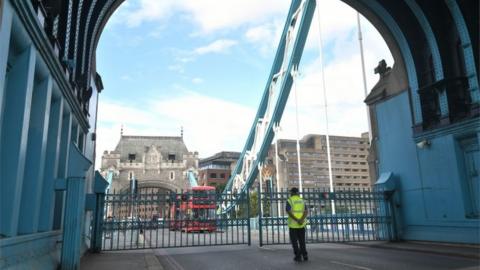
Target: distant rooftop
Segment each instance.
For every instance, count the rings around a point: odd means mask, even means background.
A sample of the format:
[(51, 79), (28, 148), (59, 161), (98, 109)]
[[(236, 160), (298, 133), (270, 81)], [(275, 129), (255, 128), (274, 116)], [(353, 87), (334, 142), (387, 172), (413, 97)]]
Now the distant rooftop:
[(156, 147), (165, 160), (169, 155), (175, 155), (177, 159), (182, 159), (183, 154), (188, 154), (188, 150), (181, 136), (148, 136), (126, 135), (122, 135), (119, 142), (116, 147), (114, 152), (119, 153), (121, 161), (127, 161), (130, 154), (135, 154), (137, 160), (141, 157), (143, 153), (147, 152), (152, 146)]
[(235, 162), (239, 159), (240, 155), (240, 152), (223, 151), (218, 153), (217, 153), (212, 156), (202, 159), (200, 159), (199, 164), (200, 167), (210, 163), (230, 163)]

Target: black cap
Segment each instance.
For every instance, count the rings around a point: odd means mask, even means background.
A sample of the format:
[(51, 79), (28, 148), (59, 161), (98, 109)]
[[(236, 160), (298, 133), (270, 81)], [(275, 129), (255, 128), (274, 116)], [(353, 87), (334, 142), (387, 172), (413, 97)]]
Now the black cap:
[(298, 194), (299, 192), (298, 188), (294, 187), (293, 186), (290, 190), (290, 193), (293, 194)]

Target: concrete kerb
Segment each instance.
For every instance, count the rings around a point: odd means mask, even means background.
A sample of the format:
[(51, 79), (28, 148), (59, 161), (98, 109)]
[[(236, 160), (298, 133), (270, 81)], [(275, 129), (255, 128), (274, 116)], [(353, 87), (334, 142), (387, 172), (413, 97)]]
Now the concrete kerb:
[(476, 245), (433, 242), (413, 241), (403, 241), (401, 242), (345, 242), (346, 245), (358, 246), (375, 248), (386, 249), (400, 250), (414, 252), (418, 252), (448, 256), (468, 258), (473, 259), (480, 260), (480, 246)]
[(164, 270), (164, 268), (155, 255), (153, 250), (148, 250), (132, 250), (118, 251), (99, 253), (89, 253), (82, 257), (80, 269), (91, 270), (128, 270), (132, 269), (143, 270)]

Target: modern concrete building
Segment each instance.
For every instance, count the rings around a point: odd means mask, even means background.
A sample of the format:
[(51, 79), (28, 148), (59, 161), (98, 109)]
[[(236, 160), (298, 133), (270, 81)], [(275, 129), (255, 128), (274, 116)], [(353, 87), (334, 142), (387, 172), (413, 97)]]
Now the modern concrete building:
[(223, 187), (231, 176), (231, 173), (235, 166), (240, 154), (239, 152), (220, 152), (212, 156), (199, 160), (199, 170), (198, 179), (199, 185), (206, 185), (218, 187)]
[[(370, 187), (371, 181), (367, 160), (369, 145), (368, 134), (363, 134), (362, 137), (329, 136), (333, 179), (333, 183), (335, 187)], [(300, 141), (300, 152), (301, 168), (303, 188), (329, 187), (329, 177), (326, 138), (326, 135), (319, 135), (311, 134), (303, 137)], [(278, 141), (278, 148), (279, 160), (278, 164), (279, 188), (299, 187), (299, 183), (298, 164), (297, 159), (296, 140), (290, 140), (282, 139)], [(268, 154), (267, 164), (275, 170), (275, 145), (272, 145)], [(277, 173), (273, 173), (273, 184), (277, 183), (275, 177)]]

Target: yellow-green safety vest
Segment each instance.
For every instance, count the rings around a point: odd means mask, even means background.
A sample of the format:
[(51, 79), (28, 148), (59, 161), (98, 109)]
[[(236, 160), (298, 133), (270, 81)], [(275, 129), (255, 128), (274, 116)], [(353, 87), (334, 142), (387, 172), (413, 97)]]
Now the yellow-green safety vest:
[[(299, 219), (302, 217), (305, 210), (305, 205), (304, 201), (301, 197), (297, 195), (293, 195), (288, 199), (288, 203), (290, 204), (292, 213), (295, 218)], [(298, 223), (289, 216), (288, 217), (288, 227), (291, 228), (304, 228), (307, 222), (306, 218), (302, 224)]]

